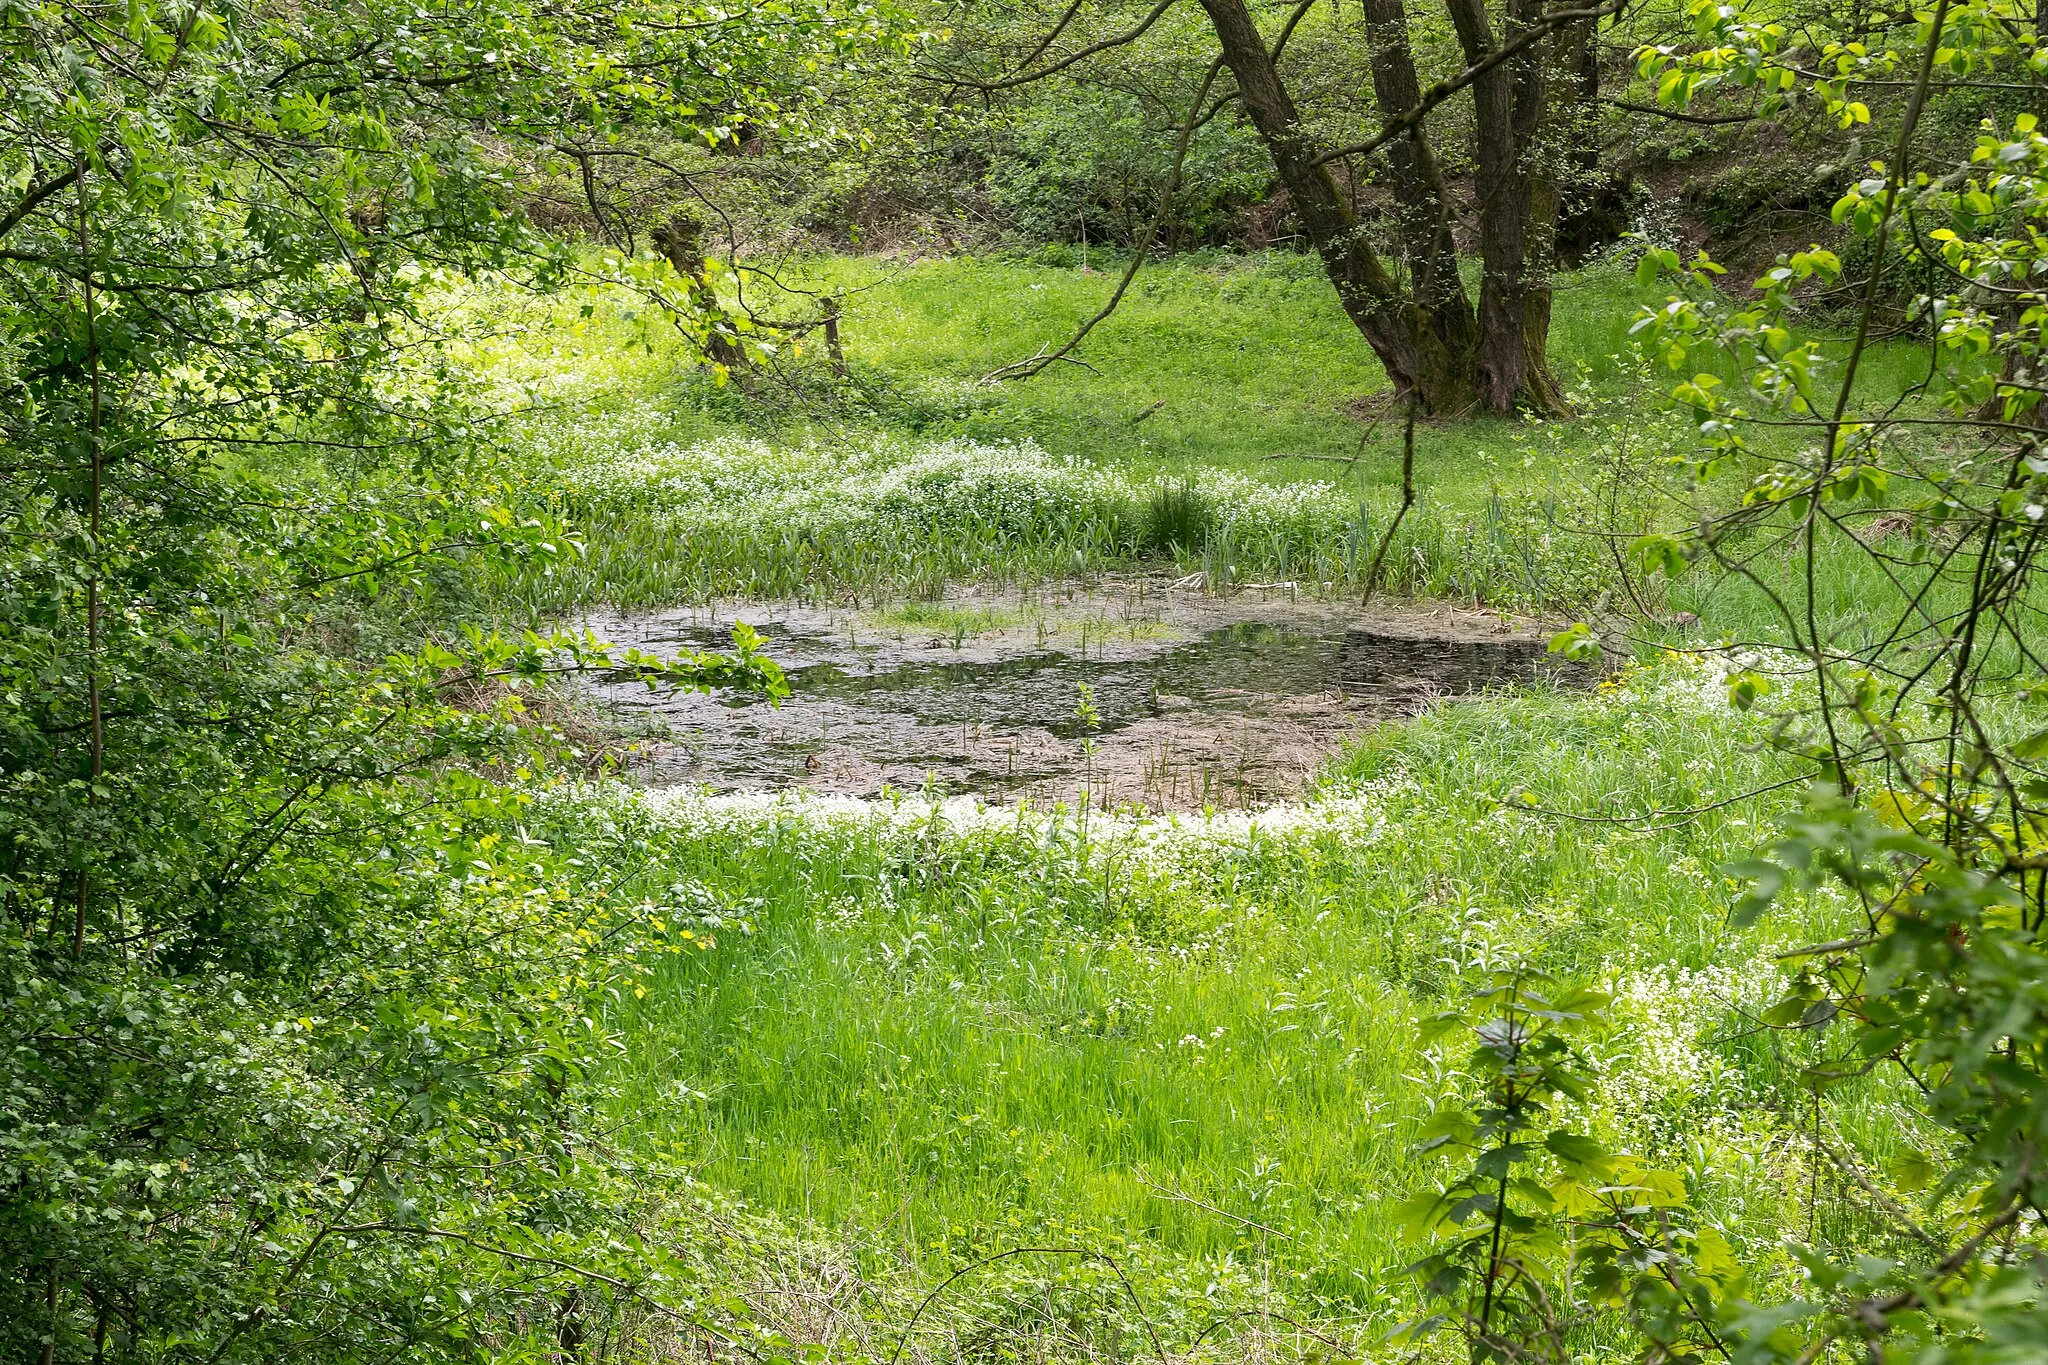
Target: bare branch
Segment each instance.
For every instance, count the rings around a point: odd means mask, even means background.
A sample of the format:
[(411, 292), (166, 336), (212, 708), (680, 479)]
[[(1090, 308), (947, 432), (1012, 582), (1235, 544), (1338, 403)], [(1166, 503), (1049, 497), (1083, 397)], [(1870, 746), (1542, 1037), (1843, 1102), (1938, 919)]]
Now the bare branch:
[(1277, 64), (1289, 41), (1298, 26), (1314, 6), (1317, 0), (1301, 0), (1278, 36), (1270, 53), (1270, 59)]
[(1134, 42), (1150, 29), (1174, 4), (1176, 0), (1159, 0), (1153, 9), (1133, 27), (1121, 34), (1084, 47), (1038, 70), (1006, 77), (993, 82), (981, 82), (954, 73), (944, 77), (922, 76), (917, 78), (934, 83), (966, 87), (989, 92), (1013, 88), (1042, 79), (1101, 52)]
[(1718, 115), (1703, 115), (1615, 98), (1602, 98), (1599, 102), (1607, 106), (1631, 112), (1647, 114), (1687, 123), (1705, 126), (1718, 126), (1736, 124), (1752, 121), (1759, 116), (1749, 113)]
[(1031, 52), (1019, 63), (1019, 67), (1028, 67), (1045, 53), (1078, 15), (1087, 0), (1074, 0), (1052, 28)]
[(1596, 20), (1620, 13), (1628, 0), (1608, 0), (1597, 7), (1555, 11), (1538, 17), (1514, 39), (1492, 50), (1483, 58), (1427, 90), (1414, 108), (1387, 120), (1380, 132), (1363, 142), (1335, 149), (1317, 157), (1313, 164), (1320, 165), (1350, 156), (1367, 156), (1419, 125), (1429, 112), (1491, 70), (1513, 58), (1560, 27), (1586, 20)]

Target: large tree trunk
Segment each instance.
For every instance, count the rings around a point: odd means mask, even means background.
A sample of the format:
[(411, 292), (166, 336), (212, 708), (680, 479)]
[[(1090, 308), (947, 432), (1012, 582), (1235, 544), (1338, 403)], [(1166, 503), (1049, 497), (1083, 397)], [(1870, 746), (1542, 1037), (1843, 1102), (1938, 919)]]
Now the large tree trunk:
[[(1458, 269), (1448, 191), (1427, 136), (1419, 127), (1387, 148), (1398, 224), (1414, 296), (1448, 351), (1469, 363), (1478, 345), (1478, 323)], [(1402, 0), (1363, 0), (1376, 107), (1383, 121), (1393, 119), (1416, 107), (1422, 99)]]
[(1561, 29), (1556, 38), (1562, 50), (1553, 67), (1559, 73), (1553, 110), (1554, 124), (1565, 144), (1562, 160), (1566, 175), (1558, 216), (1556, 263), (1559, 267), (1580, 264), (1605, 246), (1620, 239), (1628, 229), (1627, 181), (1602, 172), (1599, 130), (1600, 71), (1596, 20), (1582, 20)]
[(1276, 71), (1265, 42), (1242, 0), (1199, 0), (1213, 26), (1245, 108), (1269, 152), (1294, 211), (1315, 246), (1345, 310), (1385, 367), (1398, 396), (1415, 400), (1426, 413), (1448, 415), (1470, 410), (1475, 398), (1470, 352), (1452, 343), (1459, 330), (1455, 317), (1445, 325), (1405, 292), (1380, 261), (1328, 170), (1316, 162), (1317, 148), (1299, 126), (1299, 115)]
[[(1480, 74), (1472, 84), (1477, 121), (1480, 239), (1483, 273), (1476, 314), (1458, 274), (1447, 190), (1426, 134), (1420, 126), (1387, 147), (1407, 287), (1388, 273), (1300, 123), (1298, 114), (1244, 0), (1200, 0), (1238, 85), (1238, 96), (1265, 144), (1296, 215), (1320, 255), (1344, 308), (1386, 368), (1398, 396), (1412, 398), (1429, 414), (1568, 412), (1546, 360), (1559, 198), (1559, 172), (1539, 143), (1553, 103), (1540, 42)], [(1361, 0), (1367, 21), (1375, 99), (1383, 120), (1406, 114), (1421, 102), (1402, 0)], [(1468, 62), (1476, 64), (1499, 49), (1483, 0), (1446, 0)], [(1540, 16), (1542, 0), (1507, 0), (1508, 42)]]
[[(1540, 43), (1482, 73), (1473, 83), (1482, 277), (1478, 315), (1480, 340), (1476, 379), (1481, 408), (1503, 414), (1522, 408), (1549, 413), (1569, 410), (1548, 371), (1546, 352), (1551, 303), (1550, 286), (1558, 197), (1555, 170), (1543, 167), (1537, 139), (1549, 98)], [(1498, 49), (1483, 0), (1446, 0), (1467, 62), (1476, 64)], [(1511, 42), (1540, 11), (1540, 0), (1508, 0), (1507, 37)]]

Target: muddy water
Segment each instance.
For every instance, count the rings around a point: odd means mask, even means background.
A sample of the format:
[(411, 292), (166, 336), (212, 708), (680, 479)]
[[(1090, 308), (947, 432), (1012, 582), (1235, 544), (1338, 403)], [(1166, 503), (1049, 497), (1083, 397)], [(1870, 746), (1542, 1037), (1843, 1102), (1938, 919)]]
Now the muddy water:
[(998, 800), (1077, 801), (1171, 809), (1259, 804), (1296, 794), (1317, 763), (1374, 720), (1414, 713), (1432, 697), (1576, 675), (1549, 660), (1540, 636), (1489, 613), (1360, 611), (1253, 590), (1223, 601), (1139, 580), (1008, 595), (967, 593), (881, 612), (744, 603), (627, 617), (591, 616), (589, 626), (612, 640), (668, 650), (725, 647), (735, 618), (760, 629), (789, 676), (793, 695), (777, 709), (753, 700), (652, 695), (637, 686), (597, 686), (603, 703), (657, 722), (666, 736), (631, 760), (634, 770), (656, 783), (703, 783), (720, 790), (801, 786), (859, 795), (926, 786)]

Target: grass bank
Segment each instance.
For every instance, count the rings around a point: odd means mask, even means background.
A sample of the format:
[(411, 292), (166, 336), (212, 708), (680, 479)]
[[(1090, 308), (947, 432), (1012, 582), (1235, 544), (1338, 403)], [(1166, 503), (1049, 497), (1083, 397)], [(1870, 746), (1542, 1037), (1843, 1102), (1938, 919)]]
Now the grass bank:
[[(525, 413), (510, 429), (531, 499), (580, 525), (588, 552), (545, 579), (513, 576), (490, 588), (522, 614), (551, 613), (602, 600), (629, 607), (739, 595), (825, 595), (873, 600), (932, 597), (948, 579), (1040, 579), (1164, 561), (1216, 583), (1287, 580), (1336, 596), (1359, 590), (1398, 505), (1404, 422), (1384, 404), (1385, 379), (1309, 259), (1273, 253), (1157, 262), (1081, 351), (1089, 366), (1060, 365), (1025, 383), (979, 384), (981, 374), (1065, 337), (1113, 288), (1104, 270), (998, 260), (815, 259), (789, 268), (786, 279), (840, 296), (849, 375), (834, 381), (816, 354), (763, 376), (750, 393), (707, 377), (664, 319), (615, 291), (588, 290), (544, 303), (480, 290), (446, 300), (464, 361), (502, 410)], [(1689, 430), (1657, 397), (1670, 379), (1631, 354), (1629, 328), (1648, 295), (1614, 265), (1598, 265), (1561, 281), (1552, 333), (1553, 362), (1580, 408), (1571, 421), (1421, 423), (1416, 430), (1416, 500), (1386, 554), (1380, 584), (1393, 592), (1560, 615), (1623, 596), (1612, 536), (1649, 527), (1666, 461), (1690, 448)], [(1864, 367), (1865, 385), (1903, 387), (1925, 362), (1915, 350), (1880, 347)]]
[[(1595, 695), (1535, 691), (1437, 708), (1412, 724), (1378, 729), (1344, 757), (1308, 806), (1177, 821), (778, 797), (651, 796), (576, 807), (559, 833), (640, 888), (651, 913), (710, 942), (666, 967), (644, 999), (620, 1002), (617, 1107), (622, 1142), (688, 1157), (703, 1180), (835, 1243), (876, 1284), (924, 1286), (1007, 1247), (1078, 1246), (1114, 1253), (1178, 1349), (1234, 1312), (1285, 1313), (1367, 1341), (1413, 1308), (1392, 1206), (1432, 1172), (1411, 1150), (1417, 1126), (1460, 1079), (1460, 1049), (1423, 1047), (1415, 1025), (1510, 958), (1615, 990), (1620, 1027), (1595, 1048), (1601, 1081), (1585, 1121), (1602, 1139), (1682, 1174), (1696, 1204), (1754, 1263), (1783, 1270), (1782, 1230), (1814, 1221), (1831, 1240), (1866, 1238), (1811, 1181), (1810, 1104), (1791, 1048), (1753, 1029), (1752, 1012), (1777, 994), (1776, 948), (1836, 933), (1848, 908), (1823, 896), (1754, 932), (1727, 929), (1721, 861), (1753, 846), (1782, 803), (1775, 760), (1757, 749), (1759, 723), (1728, 710), (1706, 665), (1673, 657), (1628, 672)], [(957, 1289), (971, 1320), (1063, 1318), (1103, 1356), (1138, 1325), (1091, 1270), (1007, 1263), (1004, 1271)], [(1877, 1169), (1917, 1137), (1904, 1109), (1871, 1083), (1832, 1094), (1828, 1122)], [(1711, 813), (1676, 823), (1659, 814), (1703, 807)], [(1563, 818), (1517, 809), (1529, 797)]]

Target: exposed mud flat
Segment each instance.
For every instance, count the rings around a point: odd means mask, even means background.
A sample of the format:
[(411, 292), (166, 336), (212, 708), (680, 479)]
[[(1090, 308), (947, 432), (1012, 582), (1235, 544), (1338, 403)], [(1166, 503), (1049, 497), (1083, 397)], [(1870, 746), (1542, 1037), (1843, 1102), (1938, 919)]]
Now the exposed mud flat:
[(937, 602), (903, 603), (881, 610), (738, 603), (627, 616), (592, 614), (586, 624), (612, 641), (668, 650), (727, 647), (735, 619), (760, 629), (789, 676), (793, 695), (777, 709), (755, 700), (653, 694), (635, 684), (594, 687), (603, 702), (665, 723), (666, 736), (635, 757), (634, 770), (654, 784), (704, 784), (718, 791), (802, 787), (855, 795), (927, 787), (999, 801), (1078, 801), (1161, 810), (1260, 805), (1297, 795), (1317, 764), (1367, 725), (1416, 712), (1431, 699), (1551, 677), (1567, 683), (1590, 675), (1558, 664), (1528, 622), (1444, 607), (1360, 609), (1274, 591), (1245, 590), (1227, 599), (1176, 589), (1164, 579), (1126, 578), (1092, 585), (1049, 585), (1022, 592), (962, 590)]

